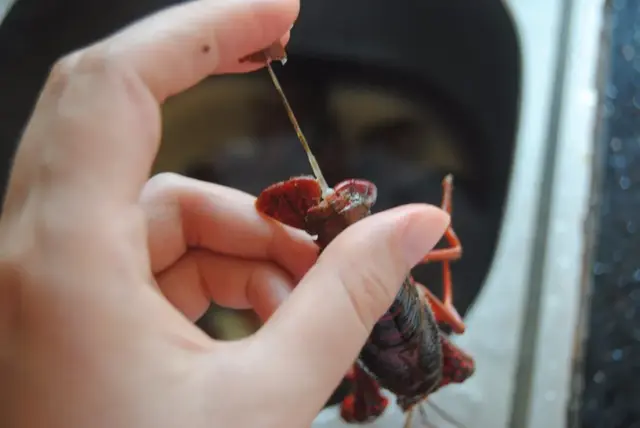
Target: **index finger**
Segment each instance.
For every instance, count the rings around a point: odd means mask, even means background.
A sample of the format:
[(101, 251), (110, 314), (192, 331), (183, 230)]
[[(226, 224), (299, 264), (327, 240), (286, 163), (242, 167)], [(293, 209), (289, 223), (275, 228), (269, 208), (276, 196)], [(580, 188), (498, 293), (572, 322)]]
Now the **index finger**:
[(299, 2), (294, 0), (199, 0), (169, 8), (131, 26), (98, 44), (96, 53), (104, 49), (103, 55), (109, 55), (131, 65), (159, 101), (187, 89), (210, 74), (236, 73), (254, 70), (264, 66), (260, 64), (241, 62), (241, 58), (267, 47), (287, 33), (298, 14)]
[(135, 202), (149, 174), (160, 140), (160, 113), (158, 105), (168, 97), (186, 89), (212, 74), (248, 71), (260, 66), (239, 62), (240, 58), (266, 47), (286, 35), (297, 15), (299, 7), (298, 0), (197, 0), (169, 8), (147, 18), (102, 41), (65, 57), (55, 65), (39, 99), (16, 154), (13, 171), (6, 198), (6, 205), (23, 202), (32, 186), (41, 183), (42, 190), (56, 188), (56, 198), (69, 210), (75, 209), (74, 202), (83, 207), (101, 204), (102, 208)]

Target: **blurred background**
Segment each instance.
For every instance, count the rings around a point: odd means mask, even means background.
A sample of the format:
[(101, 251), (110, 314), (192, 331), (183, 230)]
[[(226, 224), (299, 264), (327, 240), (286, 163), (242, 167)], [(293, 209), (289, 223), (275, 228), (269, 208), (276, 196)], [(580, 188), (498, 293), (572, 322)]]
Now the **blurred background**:
[[(367, 178), (379, 187), (375, 211), (410, 202), (440, 203), (442, 178), (449, 172), (455, 176), (453, 224), (464, 245), (464, 258), (452, 265), (456, 307), (465, 316), (469, 331), (454, 340), (476, 358), (479, 371), (467, 383), (446, 388), (431, 399), (465, 426), (526, 428), (571, 426), (612, 428), (640, 426), (640, 388), (624, 380), (636, 374), (638, 275), (634, 185), (640, 176), (632, 170), (639, 148), (636, 95), (639, 1), (537, 0), (397, 0), (301, 0), (301, 15), (293, 29), (287, 66), (273, 66), (330, 185), (346, 178)], [(244, 190), (255, 195), (270, 184), (311, 170), (265, 69), (248, 75), (209, 78), (190, 90), (168, 100), (163, 107), (163, 142), (153, 172), (171, 171)], [(0, 179), (4, 189), (12, 154), (51, 64), (59, 57), (177, 0), (47, 1), (17, 0), (12, 7), (0, 0), (0, 11), (8, 12), (0, 26)], [(261, 324), (251, 311), (233, 311), (213, 305), (197, 324), (214, 338), (231, 341), (253, 333)], [(343, 427), (333, 405), (341, 400), (349, 385), (340, 385), (316, 422), (317, 427)], [(416, 267), (415, 278), (441, 296), (440, 266)], [(398, 410), (392, 407), (374, 426), (402, 427)], [(431, 422), (438, 427), (454, 426), (426, 408)]]

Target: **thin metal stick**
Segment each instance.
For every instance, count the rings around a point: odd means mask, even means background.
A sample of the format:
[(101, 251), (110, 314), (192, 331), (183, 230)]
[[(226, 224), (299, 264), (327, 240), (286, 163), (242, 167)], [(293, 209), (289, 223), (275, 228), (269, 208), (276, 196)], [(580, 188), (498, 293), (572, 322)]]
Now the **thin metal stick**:
[(323, 197), (333, 192), (331, 188), (328, 185), (322, 173), (318, 163), (309, 146), (307, 141), (295, 116), (277, 77), (271, 65), (271, 59), (265, 52), (266, 61), (266, 65), (272, 81), (283, 102), (286, 111), (300, 141), (308, 157), (309, 162), (322, 191)]

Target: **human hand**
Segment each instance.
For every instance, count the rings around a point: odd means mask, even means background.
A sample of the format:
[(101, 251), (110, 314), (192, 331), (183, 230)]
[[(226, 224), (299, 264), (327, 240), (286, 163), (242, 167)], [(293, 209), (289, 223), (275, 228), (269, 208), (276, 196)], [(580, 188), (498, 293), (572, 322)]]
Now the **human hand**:
[[(65, 57), (53, 68), (18, 148), (0, 223), (0, 419), (6, 427), (110, 427), (297, 427), (308, 426), (356, 357), (375, 322), (389, 306), (408, 270), (437, 243), (449, 220), (446, 214), (434, 207), (417, 205), (399, 208), (367, 218), (346, 230), (319, 257), (310, 236), (261, 217), (253, 207), (254, 197), (235, 190), (174, 175), (161, 175), (147, 181), (160, 139), (159, 104), (211, 74), (243, 72), (259, 67), (240, 63), (237, 59), (263, 48), (281, 37), (285, 43), (299, 7), (297, 0), (214, 0), (189, 2), (153, 16), (109, 38)], [(191, 323), (205, 312), (211, 299), (224, 306), (255, 309), (266, 323), (254, 336), (235, 342), (214, 342)]]

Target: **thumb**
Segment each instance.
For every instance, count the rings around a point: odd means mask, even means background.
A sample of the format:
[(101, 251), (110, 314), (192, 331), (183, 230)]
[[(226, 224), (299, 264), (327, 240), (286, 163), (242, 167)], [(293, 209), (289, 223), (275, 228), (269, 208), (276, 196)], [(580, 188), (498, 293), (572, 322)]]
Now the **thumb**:
[[(416, 204), (397, 208), (371, 216), (351, 226), (337, 237), (320, 256), (317, 263), (307, 274), (289, 297), (260, 331), (260, 340), (266, 347), (270, 367), (280, 373), (287, 372), (288, 389), (298, 396), (304, 390), (305, 396), (318, 398), (309, 401), (310, 408), (297, 410), (315, 414), (355, 360), (375, 324), (391, 304), (410, 269), (426, 255), (440, 239), (449, 223), (449, 215), (434, 206)], [(302, 406), (301, 400), (295, 400)]]

